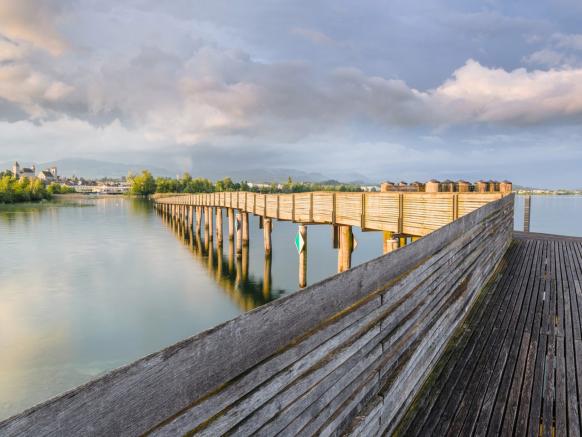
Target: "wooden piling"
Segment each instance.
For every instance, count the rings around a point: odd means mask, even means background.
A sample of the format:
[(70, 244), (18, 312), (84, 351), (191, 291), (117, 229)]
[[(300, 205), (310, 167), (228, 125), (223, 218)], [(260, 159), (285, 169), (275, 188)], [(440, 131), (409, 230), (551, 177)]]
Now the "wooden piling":
[(213, 208), (208, 206), (206, 211), (205, 218), (205, 226), (208, 230), (208, 236), (210, 241), (214, 240), (213, 239)]
[(194, 210), (194, 206), (189, 206), (188, 213), (188, 226), (190, 230), (191, 230), (193, 226)]
[(398, 248), (398, 241), (394, 236), (394, 232), (384, 231), (383, 234), (383, 253), (386, 254), (395, 250)]
[(240, 211), (237, 211), (236, 216), (236, 250), (237, 254), (241, 254), (242, 252), (243, 241), (242, 236), (242, 217)]
[(202, 207), (198, 206), (196, 208), (196, 230), (195, 230), (197, 235), (200, 235), (201, 231), (202, 213)]
[(303, 240), (304, 244), (299, 254), (299, 287), (302, 288), (306, 287), (307, 281), (307, 226), (303, 224), (299, 224), (299, 233)]
[(530, 225), (531, 203), (531, 195), (526, 195), (524, 199), (524, 224), (523, 228), (524, 232), (530, 232)]
[(271, 236), (272, 230), (272, 219), (270, 218), (264, 218), (263, 221), (263, 228), (264, 246), (265, 254), (267, 255), (271, 254), (272, 244)]
[(234, 238), (235, 226), (234, 213), (234, 209), (232, 208), (228, 208), (227, 212), (228, 216), (228, 236), (229, 240), (233, 240)]
[(351, 268), (351, 256), (353, 249), (353, 238), (352, 227), (347, 225), (339, 225), (339, 240), (338, 263), (338, 272), (343, 272)]
[(216, 233), (216, 240), (218, 245), (221, 245), (223, 240), (223, 219), (222, 208), (218, 207), (215, 208), (216, 212), (216, 219), (215, 223)]
[(247, 212), (242, 212), (242, 241), (243, 245), (248, 245), (249, 239), (249, 216)]

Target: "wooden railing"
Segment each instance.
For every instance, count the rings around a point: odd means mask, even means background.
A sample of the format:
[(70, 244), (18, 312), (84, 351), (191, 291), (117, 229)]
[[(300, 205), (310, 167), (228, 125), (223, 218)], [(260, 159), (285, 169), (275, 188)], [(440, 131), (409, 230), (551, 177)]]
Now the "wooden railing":
[(509, 193), (398, 193), (394, 192), (378, 193), (363, 193), (321, 192), (286, 194), (263, 194), (244, 192), (221, 192), (217, 193), (169, 195), (153, 195), (154, 202), (162, 204), (234, 208), (265, 217), (302, 223), (326, 224), (356, 226), (366, 230), (390, 231), (399, 234), (423, 236), (467, 214), (492, 201), (499, 199)]
[(407, 246), (244, 314), (232, 320), (137, 361), (1, 423), (0, 434), (13, 436), (102, 435), (129, 436), (146, 434), (159, 436), (182, 435), (336, 435), (344, 432), (367, 436), (390, 432), (411, 403), (453, 333), (496, 270), (511, 240), (513, 225), (513, 195), (489, 204)]

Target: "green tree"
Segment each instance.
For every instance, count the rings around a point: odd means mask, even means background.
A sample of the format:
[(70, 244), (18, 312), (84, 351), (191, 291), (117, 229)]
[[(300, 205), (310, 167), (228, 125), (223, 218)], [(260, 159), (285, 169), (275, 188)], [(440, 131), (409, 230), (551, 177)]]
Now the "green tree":
[(132, 177), (131, 182), (131, 187), (130, 191), (132, 194), (146, 196), (152, 194), (156, 192), (156, 182), (151, 173), (147, 170), (143, 170), (141, 174), (137, 176)]

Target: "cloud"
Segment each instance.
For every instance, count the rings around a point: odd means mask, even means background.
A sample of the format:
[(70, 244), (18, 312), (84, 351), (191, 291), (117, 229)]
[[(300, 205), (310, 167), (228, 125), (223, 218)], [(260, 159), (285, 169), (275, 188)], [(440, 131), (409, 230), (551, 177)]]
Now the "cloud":
[(562, 48), (582, 51), (582, 34), (565, 34), (557, 33), (552, 36), (552, 39), (557, 47)]
[(56, 0), (16, 0), (0, 0), (0, 33), (11, 40), (27, 42), (44, 49), (54, 55), (61, 55), (68, 45), (58, 30), (58, 22), (61, 14), (70, 1)]
[(543, 49), (532, 53), (524, 58), (524, 62), (531, 65), (540, 65), (552, 67), (563, 65), (568, 63), (568, 57), (563, 53), (550, 49)]
[(291, 33), (295, 35), (299, 36), (312, 42), (319, 45), (330, 45), (332, 46), (338, 44), (335, 40), (324, 33), (317, 30), (298, 27), (291, 29)]
[(535, 124), (562, 119), (567, 123), (578, 123), (582, 117), (582, 69), (541, 70), (529, 71), (522, 68), (511, 71), (487, 68), (472, 60), (454, 72), (453, 77), (432, 93), (438, 104), (442, 104), (444, 109), (449, 112), (450, 121), (458, 122), (471, 122)]

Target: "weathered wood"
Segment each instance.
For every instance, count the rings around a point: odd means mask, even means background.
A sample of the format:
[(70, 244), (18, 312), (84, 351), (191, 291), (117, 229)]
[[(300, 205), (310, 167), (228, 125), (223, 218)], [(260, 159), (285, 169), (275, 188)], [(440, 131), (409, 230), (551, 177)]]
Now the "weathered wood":
[(234, 193), (217, 193), (207, 194), (154, 196), (154, 202), (165, 204), (182, 204), (198, 206), (231, 206), (244, 212), (282, 220), (292, 220), (299, 223), (335, 224), (358, 226), (366, 230), (378, 230), (418, 236), (424, 236), (457, 218), (465, 215), (492, 201), (496, 200), (509, 193), (452, 193), (440, 192), (434, 193), (414, 192), (400, 193), (392, 192), (370, 193), (334, 193), (322, 192), (287, 194), (262, 194), (239, 192)]
[(263, 219), (263, 232), (264, 246), (264, 250), (266, 255), (271, 254), (272, 246), (272, 219), (268, 218), (264, 218), (266, 219)]
[[(501, 280), (495, 284), (488, 298), (482, 299), (469, 318), (465, 328), (458, 335), (467, 339), (466, 331), (470, 333), (470, 338), (463, 342), (453, 341), (436, 369), (437, 375), (431, 377), (420, 392), (414, 407), (407, 414), (399, 431), (411, 435), (574, 435), (580, 435), (580, 394), (578, 390), (581, 379), (577, 364), (582, 357), (579, 338), (580, 324), (577, 285), (577, 277), (582, 271), (582, 246), (579, 239), (532, 234), (529, 239), (520, 234), (508, 256), (512, 257)], [(491, 314), (481, 319), (478, 314)]]
[(221, 207), (217, 207), (215, 208), (216, 218), (215, 223), (216, 231), (216, 235), (217, 245), (221, 245), (223, 241), (223, 218), (222, 209)]
[(341, 225), (338, 228), (339, 239), (338, 260), (338, 272), (343, 272), (351, 268), (351, 257), (353, 249), (353, 235), (351, 226)]
[(228, 218), (228, 236), (229, 240), (233, 240), (234, 238), (235, 221), (234, 214), (234, 209), (232, 208), (228, 208), (227, 212)]
[(303, 224), (299, 225), (298, 233), (300, 237), (303, 241), (304, 245), (302, 249), (299, 253), (299, 266), (298, 270), (299, 278), (299, 287), (302, 288), (306, 287), (307, 283), (307, 245), (307, 226)]

